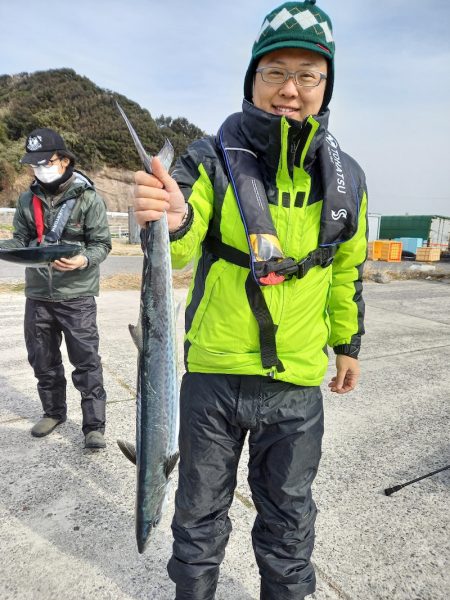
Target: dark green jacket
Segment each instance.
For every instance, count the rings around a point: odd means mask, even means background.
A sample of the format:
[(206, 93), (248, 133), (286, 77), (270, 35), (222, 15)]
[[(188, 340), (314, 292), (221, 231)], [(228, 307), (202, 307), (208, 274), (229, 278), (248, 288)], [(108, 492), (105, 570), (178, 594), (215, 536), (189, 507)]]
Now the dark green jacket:
[[(246, 296), (245, 285), (249, 270), (215, 256), (208, 250), (207, 237), (214, 231), (225, 244), (248, 253), (246, 234), (234, 193), (223, 164), (223, 159), (214, 138), (206, 138), (191, 145), (187, 152), (178, 162), (172, 174), (189, 202), (191, 217), (182, 231), (171, 236), (172, 265), (180, 269), (194, 259), (195, 272), (187, 300), (186, 317), (185, 359), (187, 369), (192, 372), (267, 375), (299, 385), (312, 386), (321, 384), (328, 365), (326, 345), (333, 347), (336, 353), (357, 356), (363, 328), (364, 304), (362, 298), (362, 267), (366, 258), (367, 200), (364, 174), (356, 162), (345, 154), (349, 172), (357, 189), (357, 225), (353, 236), (339, 245), (332, 267), (313, 267), (303, 279), (294, 278), (279, 285), (265, 286), (262, 291), (276, 328), (277, 353), (285, 368), (283, 372), (262, 368), (258, 327)], [(285, 254), (299, 261), (318, 246), (324, 205), (317, 153), (326, 133), (326, 118), (308, 117), (308, 138), (304, 136), (305, 127), (268, 114), (245, 102), (241, 127), (251, 149), (257, 154), (265, 184), (272, 219)]]
[(37, 245), (37, 234), (32, 199), (34, 194), (42, 200), (44, 223), (44, 234), (50, 230), (63, 202), (73, 197), (78, 199), (63, 232), (61, 241), (78, 244), (83, 248), (82, 252), (89, 260), (89, 267), (68, 272), (61, 272), (54, 269), (42, 268), (25, 268), (25, 295), (29, 298), (45, 300), (60, 301), (85, 296), (98, 295), (100, 274), (99, 265), (107, 256), (111, 249), (111, 241), (104, 200), (98, 195), (92, 183), (85, 176), (75, 171), (71, 178), (65, 183), (55, 195), (49, 195), (36, 181), (19, 197), (13, 223), (14, 229), (13, 239), (1, 242), (2, 248), (13, 247), (25, 247)]

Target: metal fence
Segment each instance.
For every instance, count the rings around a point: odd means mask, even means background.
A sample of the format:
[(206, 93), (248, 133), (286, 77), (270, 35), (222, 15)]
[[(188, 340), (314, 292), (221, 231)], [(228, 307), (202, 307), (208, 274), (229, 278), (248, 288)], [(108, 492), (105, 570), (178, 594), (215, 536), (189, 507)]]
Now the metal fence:
[(129, 238), (129, 230), (128, 226), (118, 225), (110, 225), (109, 227), (112, 239), (113, 238)]
[[(108, 222), (112, 238), (124, 239), (128, 239), (129, 243), (134, 244), (140, 243), (140, 228), (135, 219), (133, 207), (129, 206), (128, 212), (107, 212)], [(0, 223), (8, 225), (12, 225), (15, 209), (13, 208), (0, 208)]]

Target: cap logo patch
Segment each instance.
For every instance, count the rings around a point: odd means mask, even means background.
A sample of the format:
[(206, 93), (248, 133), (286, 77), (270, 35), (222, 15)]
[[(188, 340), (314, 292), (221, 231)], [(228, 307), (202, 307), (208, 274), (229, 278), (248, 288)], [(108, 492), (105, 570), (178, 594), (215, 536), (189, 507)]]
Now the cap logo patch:
[(27, 150), (31, 152), (39, 150), (42, 146), (42, 137), (38, 135), (39, 136), (28, 138), (27, 146)]
[[(292, 29), (297, 24), (304, 30), (314, 27), (317, 34), (323, 33), (327, 42), (330, 43), (334, 41), (330, 27), (326, 21), (319, 22), (314, 14), (308, 9), (295, 14), (293, 14), (284, 7), (280, 12), (278, 12), (270, 22), (268, 19), (265, 20), (259, 33), (256, 39), (256, 43), (258, 43), (260, 39), (267, 31), (270, 27), (276, 32), (281, 26), (285, 25), (287, 29)], [(316, 27), (321, 28), (322, 32), (317, 32)], [(290, 25), (288, 21), (294, 21), (290, 23)]]

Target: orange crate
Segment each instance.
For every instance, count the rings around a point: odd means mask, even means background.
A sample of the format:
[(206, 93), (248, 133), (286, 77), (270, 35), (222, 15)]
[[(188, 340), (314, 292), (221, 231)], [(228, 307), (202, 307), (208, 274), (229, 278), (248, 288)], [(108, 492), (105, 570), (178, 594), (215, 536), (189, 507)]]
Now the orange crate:
[(380, 260), (390, 262), (401, 262), (402, 252), (402, 242), (396, 241), (386, 240), (382, 240)]
[(368, 259), (371, 260), (379, 260), (381, 259), (381, 255), (382, 241), (380, 240), (374, 240), (376, 241), (369, 242), (368, 245)]
[(440, 260), (441, 249), (438, 247), (424, 247), (420, 248), (417, 248), (416, 255), (416, 261), (421, 261), (425, 262), (438, 261)]

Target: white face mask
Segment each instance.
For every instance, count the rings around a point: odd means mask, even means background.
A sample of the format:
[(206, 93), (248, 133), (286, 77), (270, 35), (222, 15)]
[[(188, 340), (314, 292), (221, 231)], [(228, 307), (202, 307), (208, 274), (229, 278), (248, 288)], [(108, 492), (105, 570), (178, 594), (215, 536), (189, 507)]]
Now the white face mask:
[(32, 167), (36, 178), (43, 183), (52, 183), (58, 179), (63, 175), (59, 171), (59, 165), (51, 165), (49, 166), (44, 166)]

